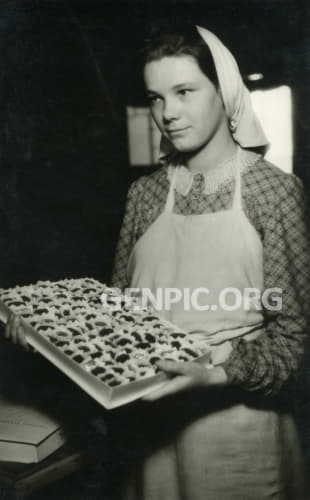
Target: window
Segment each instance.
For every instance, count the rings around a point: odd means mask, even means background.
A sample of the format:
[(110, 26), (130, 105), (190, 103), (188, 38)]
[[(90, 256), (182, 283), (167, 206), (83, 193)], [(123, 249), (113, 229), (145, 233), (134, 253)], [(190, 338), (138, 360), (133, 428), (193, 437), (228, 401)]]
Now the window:
[(129, 158), (131, 166), (144, 166), (156, 164), (158, 159), (160, 134), (150, 114), (149, 108), (137, 107), (127, 107), (127, 123), (129, 147)]
[(251, 95), (253, 106), (260, 121), (267, 137), (270, 143), (270, 147), (266, 155), (266, 159), (272, 162), (286, 172), (292, 173), (293, 145), (292, 116), (292, 108), (291, 89), (287, 86), (280, 86), (273, 89), (267, 90), (257, 90), (252, 92)]

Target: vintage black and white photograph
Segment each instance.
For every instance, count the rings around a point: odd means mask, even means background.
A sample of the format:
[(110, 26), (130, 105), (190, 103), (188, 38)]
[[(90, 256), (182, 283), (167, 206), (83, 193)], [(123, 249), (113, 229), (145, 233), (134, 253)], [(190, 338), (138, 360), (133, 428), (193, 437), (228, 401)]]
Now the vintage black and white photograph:
[(0, 0), (0, 178), (0, 500), (310, 500), (310, 349), (310, 169), (310, 3), (306, 0)]

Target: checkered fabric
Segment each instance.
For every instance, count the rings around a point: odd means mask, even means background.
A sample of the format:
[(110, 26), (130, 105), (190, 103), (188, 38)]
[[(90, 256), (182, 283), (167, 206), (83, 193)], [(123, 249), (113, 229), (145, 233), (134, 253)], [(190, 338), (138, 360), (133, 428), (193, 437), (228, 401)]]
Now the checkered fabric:
[[(242, 188), (243, 208), (249, 220), (257, 231), (263, 243), (264, 259), (264, 289), (276, 287), (282, 289), (282, 311), (264, 310), (265, 326), (263, 334), (253, 342), (240, 339), (233, 340), (233, 350), (229, 358), (223, 365), (227, 374), (229, 383), (237, 385), (249, 391), (258, 391), (266, 395), (276, 395), (287, 381), (295, 379), (298, 374), (304, 352), (307, 335), (307, 306), (310, 302), (310, 243), (307, 225), (304, 194), (301, 182), (296, 176), (285, 173), (254, 153), (246, 152), (246, 160), (242, 168)], [(126, 278), (126, 267), (130, 253), (135, 243), (162, 212), (167, 198), (169, 183), (167, 171), (166, 166), (148, 176), (143, 176), (133, 183), (128, 194), (126, 208), (117, 248), (112, 281), (112, 285), (122, 289), (128, 286)], [(205, 189), (205, 183), (208, 183), (208, 175), (195, 174), (190, 191), (185, 196), (176, 191), (175, 196), (175, 212), (185, 215), (208, 213), (230, 208), (234, 191), (234, 176), (229, 175), (216, 186), (214, 192)], [(165, 244), (159, 241), (158, 245)]]

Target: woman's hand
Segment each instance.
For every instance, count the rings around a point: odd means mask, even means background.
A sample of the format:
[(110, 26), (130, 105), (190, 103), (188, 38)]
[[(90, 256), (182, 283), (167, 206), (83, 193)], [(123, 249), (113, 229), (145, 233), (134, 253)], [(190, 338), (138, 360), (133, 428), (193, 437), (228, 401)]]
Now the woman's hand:
[(172, 379), (159, 388), (143, 398), (144, 400), (151, 401), (191, 388), (205, 387), (219, 385), (225, 385), (227, 382), (227, 377), (224, 369), (220, 366), (209, 368), (204, 365), (197, 362), (186, 362), (162, 361), (158, 363), (158, 367), (169, 375), (175, 375)]
[(4, 334), (5, 338), (9, 339), (15, 344), (21, 345), (24, 349), (29, 350), (29, 348), (26, 339), (25, 331), (23, 326), (21, 322), (21, 316), (11, 313), (6, 324)]

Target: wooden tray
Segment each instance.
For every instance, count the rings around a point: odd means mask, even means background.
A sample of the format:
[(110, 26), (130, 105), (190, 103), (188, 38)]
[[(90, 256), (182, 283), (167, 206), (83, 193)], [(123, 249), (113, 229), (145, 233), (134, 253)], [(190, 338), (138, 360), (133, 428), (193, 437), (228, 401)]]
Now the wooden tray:
[[(87, 393), (105, 408), (110, 409), (129, 403), (146, 395), (163, 385), (167, 382), (168, 378), (166, 374), (162, 373), (149, 377), (112, 388), (100, 380), (94, 375), (88, 372), (77, 363), (70, 358), (22, 319), (22, 323), (25, 329), (27, 342), (37, 351), (52, 363), (78, 385)], [(0, 320), (6, 323), (11, 311), (0, 299)], [(200, 362), (207, 361), (210, 355), (206, 354), (196, 360)]]

